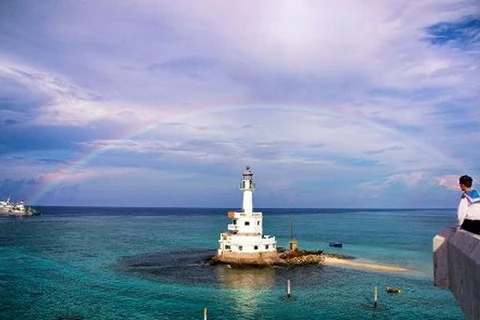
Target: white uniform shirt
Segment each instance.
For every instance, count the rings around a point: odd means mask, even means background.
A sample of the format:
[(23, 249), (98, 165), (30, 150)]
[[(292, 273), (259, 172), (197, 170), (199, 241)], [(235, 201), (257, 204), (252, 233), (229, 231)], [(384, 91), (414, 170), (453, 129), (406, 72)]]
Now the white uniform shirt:
[(468, 196), (464, 193), (459, 203), (457, 212), (458, 222), (458, 227), (462, 225), (465, 219), (474, 220), (480, 220), (480, 202), (478, 198), (474, 199)]

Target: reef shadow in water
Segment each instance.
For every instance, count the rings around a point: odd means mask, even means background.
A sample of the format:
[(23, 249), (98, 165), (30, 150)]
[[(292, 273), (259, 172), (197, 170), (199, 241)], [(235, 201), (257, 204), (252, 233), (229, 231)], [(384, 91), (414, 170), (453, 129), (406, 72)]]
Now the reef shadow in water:
[(189, 284), (208, 285), (240, 289), (260, 289), (277, 285), (284, 286), (288, 279), (304, 288), (324, 284), (339, 276), (339, 270), (330, 269), (319, 266), (298, 266), (294, 267), (288, 266), (262, 267), (248, 267), (236, 268), (229, 265), (211, 265), (207, 262), (216, 252), (211, 250), (190, 250), (186, 251), (175, 251), (151, 253), (122, 258), (112, 266), (116, 271), (141, 277), (154, 281), (169, 281)]

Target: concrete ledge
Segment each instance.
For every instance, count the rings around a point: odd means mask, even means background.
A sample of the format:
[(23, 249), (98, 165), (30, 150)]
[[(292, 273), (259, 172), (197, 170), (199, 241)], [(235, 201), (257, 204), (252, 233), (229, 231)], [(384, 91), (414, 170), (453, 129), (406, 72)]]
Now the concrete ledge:
[(479, 241), (478, 236), (463, 230), (459, 230), (456, 232), (454, 232), (453, 236), (449, 240), (448, 242), (450, 246), (454, 246), (460, 251), (467, 255), (470, 255), (471, 253), (475, 248), (478, 245)]
[(444, 229), (437, 234), (433, 239), (433, 248), (434, 256), (433, 254), (434, 269), (433, 267), (434, 275), (434, 285), (444, 288), (449, 288), (448, 255), (448, 251), (447, 242), (451, 236), (455, 233), (455, 229)]
[(434, 262), (434, 282), (436, 286), (447, 288), (451, 290), (462, 309), (465, 315), (469, 319), (480, 319), (480, 236), (475, 235), (464, 230), (444, 229), (433, 238)]

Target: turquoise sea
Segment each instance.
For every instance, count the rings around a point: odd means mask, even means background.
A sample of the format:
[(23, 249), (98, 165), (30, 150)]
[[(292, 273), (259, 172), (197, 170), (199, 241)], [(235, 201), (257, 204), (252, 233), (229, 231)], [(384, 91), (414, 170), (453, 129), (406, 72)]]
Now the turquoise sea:
[[(37, 207), (43, 215), (29, 218), (0, 218), (0, 319), (203, 319), (204, 308), (208, 309), (208, 319), (465, 319), (452, 294), (433, 285), (432, 270), (432, 239), (436, 232), (455, 223), (455, 209), (411, 210), (299, 209), (263, 209), (264, 217), (264, 233), (275, 235), (279, 246), (287, 247), (290, 236), (290, 219), (293, 218), (293, 231), (301, 249), (322, 250), (355, 256), (358, 260), (410, 267), (411, 271), (404, 273), (372, 272), (339, 267), (315, 266), (290, 268), (234, 269), (223, 266), (210, 266), (202, 264), (203, 259), (214, 253), (220, 233), (227, 230), (227, 209), (159, 208)], [(386, 286), (403, 287), (403, 294), (390, 294), (385, 291)], [(373, 309), (372, 294), (374, 285), (378, 287), (378, 307)], [(285, 297), (287, 279), (291, 280), (292, 297)], [(331, 241), (343, 242), (344, 248), (332, 248), (327, 245)]]

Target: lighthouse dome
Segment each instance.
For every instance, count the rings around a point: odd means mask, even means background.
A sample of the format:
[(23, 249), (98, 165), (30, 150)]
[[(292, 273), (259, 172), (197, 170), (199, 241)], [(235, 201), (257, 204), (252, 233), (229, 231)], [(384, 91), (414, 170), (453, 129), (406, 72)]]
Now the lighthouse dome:
[(244, 170), (242, 174), (244, 178), (244, 179), (248, 177), (250, 180), (253, 175), (253, 173), (250, 167), (251, 166), (247, 166), (245, 170)]

